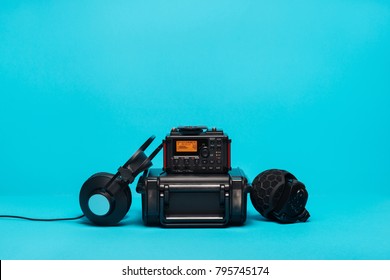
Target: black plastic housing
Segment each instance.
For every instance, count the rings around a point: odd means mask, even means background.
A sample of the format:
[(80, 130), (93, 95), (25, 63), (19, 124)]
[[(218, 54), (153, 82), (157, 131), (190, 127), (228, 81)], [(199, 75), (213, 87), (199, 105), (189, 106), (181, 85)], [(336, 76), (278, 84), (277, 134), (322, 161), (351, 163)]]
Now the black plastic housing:
[(247, 196), (249, 189), (247, 177), (240, 168), (234, 168), (226, 174), (169, 174), (160, 169), (150, 169), (143, 174), (138, 181), (137, 192), (142, 194), (142, 215), (144, 224), (150, 226), (177, 227), (223, 227), (231, 225), (243, 225), (246, 219), (247, 203)]
[(172, 129), (170, 134), (165, 137), (164, 144), (164, 170), (170, 174), (185, 174), (189, 173), (196, 174), (226, 174), (231, 169), (230, 162), (230, 145), (231, 141), (225, 133), (221, 130), (214, 128), (209, 129), (203, 126), (187, 126)]

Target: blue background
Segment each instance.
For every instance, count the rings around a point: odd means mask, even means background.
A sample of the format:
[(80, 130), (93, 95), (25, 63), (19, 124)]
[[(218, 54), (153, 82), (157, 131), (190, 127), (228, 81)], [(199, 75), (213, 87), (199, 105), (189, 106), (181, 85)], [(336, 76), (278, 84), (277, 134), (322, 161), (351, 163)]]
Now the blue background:
[[(114, 171), (152, 134), (157, 135), (154, 148), (173, 126), (203, 124), (224, 129), (232, 139), (232, 165), (242, 167), (251, 180), (264, 169), (281, 168), (289, 170), (306, 184), (310, 196), (307, 207), (312, 216), (307, 223), (284, 225), (266, 221), (248, 204), (248, 219), (245, 226), (222, 229), (171, 229), (149, 228), (142, 225), (140, 199), (133, 186), (133, 204), (128, 215), (119, 226), (104, 228), (91, 226), (86, 220), (48, 223), (6, 219), (0, 219), (0, 259), (390, 259), (390, 186), (389, 181), (390, 143), (390, 3), (385, 1), (81, 1), (0, 1), (0, 213), (50, 218), (79, 215), (78, 194), (82, 183), (92, 174), (99, 171)], [(154, 161), (155, 168), (161, 166), (162, 158), (159, 154)]]

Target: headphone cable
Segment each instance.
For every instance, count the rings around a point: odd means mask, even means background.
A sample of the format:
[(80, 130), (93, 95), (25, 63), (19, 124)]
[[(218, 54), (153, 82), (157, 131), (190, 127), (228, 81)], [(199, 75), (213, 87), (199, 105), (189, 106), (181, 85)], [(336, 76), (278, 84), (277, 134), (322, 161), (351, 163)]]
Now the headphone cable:
[(0, 215), (0, 218), (5, 218), (22, 219), (32, 221), (42, 221), (46, 222), (55, 221), (62, 221), (73, 220), (77, 220), (82, 218), (86, 215), (81, 215), (76, 217), (66, 218), (47, 218), (49, 219), (43, 218), (33, 218), (21, 216), (13, 215)]

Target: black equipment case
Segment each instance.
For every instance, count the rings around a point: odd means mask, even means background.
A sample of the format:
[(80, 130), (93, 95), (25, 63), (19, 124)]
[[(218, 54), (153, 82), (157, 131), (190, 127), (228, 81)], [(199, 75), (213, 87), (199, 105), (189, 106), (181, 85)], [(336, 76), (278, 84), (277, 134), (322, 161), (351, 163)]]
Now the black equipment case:
[(198, 174), (194, 175), (186, 174), (169, 174), (160, 169), (152, 169), (146, 170), (139, 180), (137, 186), (137, 192), (142, 194), (142, 217), (145, 225), (153, 226), (176, 227), (223, 227), (231, 225), (241, 225), (246, 221), (247, 197), (250, 187), (246, 176), (240, 168), (234, 168), (226, 174)]

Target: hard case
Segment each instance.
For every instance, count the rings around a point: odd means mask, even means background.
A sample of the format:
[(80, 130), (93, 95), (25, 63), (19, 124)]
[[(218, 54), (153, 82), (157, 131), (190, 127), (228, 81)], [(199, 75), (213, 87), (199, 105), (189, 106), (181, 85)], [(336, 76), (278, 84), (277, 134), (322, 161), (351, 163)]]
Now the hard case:
[(142, 194), (142, 215), (144, 224), (150, 226), (179, 227), (223, 227), (231, 225), (241, 225), (246, 221), (247, 197), (248, 191), (250, 187), (246, 176), (240, 168), (234, 168), (226, 174), (193, 174), (189, 175), (173, 174), (169, 174), (160, 169), (148, 169), (140, 178), (137, 185), (137, 192)]

